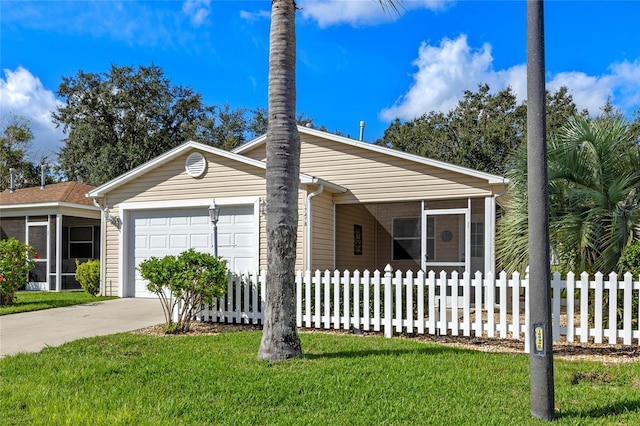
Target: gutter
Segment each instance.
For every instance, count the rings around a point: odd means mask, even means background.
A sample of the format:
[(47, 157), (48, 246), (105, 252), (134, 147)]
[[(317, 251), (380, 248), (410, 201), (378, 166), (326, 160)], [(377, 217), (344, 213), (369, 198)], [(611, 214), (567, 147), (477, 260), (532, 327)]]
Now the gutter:
[(314, 192), (308, 195), (306, 203), (306, 221), (307, 233), (305, 253), (306, 261), (305, 259), (306, 267), (306, 271), (311, 271), (312, 253), (313, 232), (312, 225), (312, 199), (317, 196), (324, 192), (324, 185), (320, 182), (318, 189)]

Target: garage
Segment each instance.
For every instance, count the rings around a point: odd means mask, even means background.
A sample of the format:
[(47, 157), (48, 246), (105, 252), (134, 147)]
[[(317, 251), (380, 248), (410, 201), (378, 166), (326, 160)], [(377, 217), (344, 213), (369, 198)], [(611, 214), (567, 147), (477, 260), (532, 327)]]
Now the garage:
[[(132, 227), (130, 246), (132, 253), (133, 264), (129, 263), (128, 277), (129, 291), (125, 291), (125, 297), (156, 297), (146, 290), (146, 282), (141, 277), (137, 267), (142, 261), (152, 256), (161, 257), (171, 254), (176, 255), (191, 248), (204, 252), (213, 253), (213, 229), (207, 208), (165, 209), (132, 211), (128, 220)], [(257, 260), (257, 227), (254, 220), (254, 205), (243, 205), (241, 206), (221, 206), (218, 228), (218, 255), (227, 260), (229, 269), (235, 271), (248, 271), (256, 268)]]

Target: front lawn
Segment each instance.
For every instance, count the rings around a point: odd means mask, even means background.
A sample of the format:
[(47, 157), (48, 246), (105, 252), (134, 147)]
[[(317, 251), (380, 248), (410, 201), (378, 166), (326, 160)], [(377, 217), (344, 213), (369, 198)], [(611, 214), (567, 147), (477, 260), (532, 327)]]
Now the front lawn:
[(29, 291), (16, 292), (16, 303), (11, 306), (0, 306), (0, 315), (4, 315), (32, 311), (82, 304), (114, 299), (117, 297), (97, 297), (83, 291), (65, 292), (51, 292)]
[[(524, 355), (485, 353), (396, 338), (314, 333), (301, 333), (305, 358), (281, 363), (271, 363), (255, 359), (262, 333), (243, 331), (210, 335), (161, 337), (127, 333), (81, 340), (46, 349), (36, 354), (20, 354), (0, 359), (0, 420), (8, 424), (179, 425), (510, 425), (548, 424), (531, 418), (529, 395), (529, 357)], [(557, 424), (640, 424), (640, 363), (605, 365), (594, 362), (555, 361)]]

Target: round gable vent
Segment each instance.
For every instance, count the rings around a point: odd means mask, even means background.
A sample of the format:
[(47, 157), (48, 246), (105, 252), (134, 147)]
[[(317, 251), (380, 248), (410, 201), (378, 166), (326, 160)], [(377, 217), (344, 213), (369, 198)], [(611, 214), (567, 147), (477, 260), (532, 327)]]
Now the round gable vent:
[(185, 169), (189, 176), (194, 177), (200, 177), (205, 172), (206, 168), (206, 162), (205, 158), (202, 154), (198, 152), (194, 152), (188, 156), (185, 162)]

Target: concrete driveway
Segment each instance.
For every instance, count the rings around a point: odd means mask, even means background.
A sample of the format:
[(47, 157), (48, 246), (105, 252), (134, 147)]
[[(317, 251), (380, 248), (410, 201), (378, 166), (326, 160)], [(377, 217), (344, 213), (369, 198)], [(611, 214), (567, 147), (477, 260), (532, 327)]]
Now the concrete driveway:
[(64, 343), (81, 338), (131, 331), (165, 322), (162, 308), (158, 298), (123, 298), (100, 302), (31, 312), (0, 316), (0, 357), (21, 352), (37, 352), (48, 346), (58, 346)]

